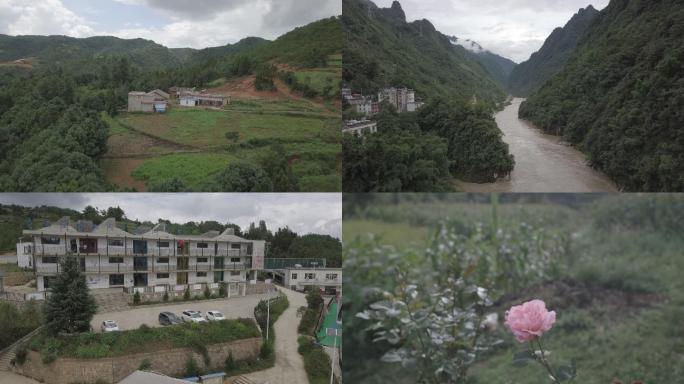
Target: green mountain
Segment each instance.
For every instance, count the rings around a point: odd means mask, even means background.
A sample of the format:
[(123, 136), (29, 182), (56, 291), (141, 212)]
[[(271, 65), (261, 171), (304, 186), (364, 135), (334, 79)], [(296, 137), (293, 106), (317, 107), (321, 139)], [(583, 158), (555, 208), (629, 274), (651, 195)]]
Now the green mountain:
[(590, 5), (586, 8), (578, 11), (563, 28), (556, 28), (546, 40), (540, 50), (536, 52), (526, 61), (514, 68), (510, 74), (508, 85), (510, 91), (516, 96), (525, 97), (538, 88), (561, 69), (571, 56), (581, 38), (599, 13), (594, 7)]
[(347, 38), (347, 43), (344, 53), (344, 64), (343, 79), (352, 89), (370, 93), (388, 85), (403, 85), (414, 88), (419, 95), (428, 98), (441, 95), (470, 101), (474, 95), (491, 105), (504, 99), (505, 93), (502, 87), (497, 83), (480, 62), (474, 58), (462, 47), (454, 46), (448, 37), (441, 33), (427, 20), (421, 20), (408, 23), (401, 5), (396, 0), (390, 8), (379, 8), (373, 2), (366, 0), (343, 0), (343, 23)]
[(612, 0), (608, 6), (596, 17), (565, 66), (520, 107), (520, 117), (530, 120), (546, 131), (562, 135), (585, 152), (593, 165), (607, 174), (625, 191), (684, 191), (684, 37), (684, 2), (680, 0)]

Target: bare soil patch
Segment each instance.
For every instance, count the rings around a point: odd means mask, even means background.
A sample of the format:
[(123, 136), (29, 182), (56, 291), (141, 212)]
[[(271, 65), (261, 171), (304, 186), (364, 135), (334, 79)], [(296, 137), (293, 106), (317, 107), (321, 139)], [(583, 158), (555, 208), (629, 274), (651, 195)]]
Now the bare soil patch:
[(106, 179), (110, 182), (118, 186), (125, 188), (134, 188), (138, 191), (143, 192), (147, 190), (145, 182), (137, 179), (132, 176), (133, 171), (144, 162), (147, 160), (143, 158), (111, 158), (102, 160)]

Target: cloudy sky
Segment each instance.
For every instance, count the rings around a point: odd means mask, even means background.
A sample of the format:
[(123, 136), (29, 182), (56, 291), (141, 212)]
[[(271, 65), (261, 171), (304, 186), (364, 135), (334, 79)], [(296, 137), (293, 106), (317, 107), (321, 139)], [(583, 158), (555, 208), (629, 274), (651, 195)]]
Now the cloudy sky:
[(327, 234), (341, 239), (342, 221), (342, 208), (341, 195), (336, 193), (273, 193), (253, 194), (249, 193), (223, 194), (187, 194), (177, 193), (169, 194), (147, 193), (114, 194), (106, 193), (65, 194), (55, 193), (44, 194), (20, 193), (0, 194), (0, 204), (15, 204), (25, 206), (40, 206), (44, 205), (75, 209), (81, 211), (88, 205), (103, 209), (115, 206), (121, 207), (129, 219), (148, 220), (154, 222), (161, 218), (175, 222), (202, 221), (213, 220), (223, 223), (231, 222), (246, 228), (251, 222), (257, 222), (263, 219), (271, 229), (287, 226), (301, 234), (312, 233)]
[[(409, 21), (428, 18), (441, 33), (475, 41), (487, 49), (517, 62), (525, 61), (542, 46), (544, 41), (556, 27), (561, 27), (581, 8), (591, 5), (600, 10), (609, 4), (609, 0), (399, 0)], [(393, 0), (373, 0), (380, 7), (390, 7)]]
[(254, 36), (273, 39), (295, 28), (320, 19), (341, 14), (341, 0), (41, 0), (37, 1), (21, 0), (0, 0), (0, 33), (12, 35), (65, 35), (75, 37), (86, 37), (100, 35), (110, 35), (125, 38), (146, 38), (172, 48), (186, 47), (202, 48), (234, 43), (247, 36)]

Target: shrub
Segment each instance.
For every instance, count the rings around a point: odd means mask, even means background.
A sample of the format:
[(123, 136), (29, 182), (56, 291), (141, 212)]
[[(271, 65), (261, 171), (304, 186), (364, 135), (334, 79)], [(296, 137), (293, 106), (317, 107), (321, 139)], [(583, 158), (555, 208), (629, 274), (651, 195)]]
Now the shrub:
[(185, 375), (188, 377), (194, 377), (199, 376), (203, 373), (202, 372), (198, 364), (194, 358), (190, 357), (186, 363), (186, 371)]
[(231, 351), (225, 361), (225, 368), (226, 372), (230, 372), (237, 368), (237, 365), (234, 359), (232, 352)]
[(230, 131), (225, 134), (225, 137), (229, 140), (235, 143), (239, 141), (239, 136), (240, 138), (239, 132), (235, 131)]
[(189, 287), (186, 287), (186, 288), (183, 295), (183, 299), (187, 301), (188, 300), (190, 300), (191, 296)]
[(135, 305), (140, 304), (141, 300), (141, 297), (139, 292), (137, 290), (133, 296), (133, 302)]
[(273, 341), (274, 340), (270, 339), (269, 340), (265, 340), (262, 345), (260, 351), (260, 357), (263, 359), (267, 359), (273, 356), (274, 350)]
[(226, 297), (227, 295), (227, 285), (225, 282), (221, 282), (219, 286), (219, 296), (222, 297)]
[(24, 364), (26, 360), (28, 352), (26, 346), (22, 345), (16, 350), (15, 355), (15, 362), (20, 365)]
[(327, 383), (330, 376), (331, 362), (330, 358), (320, 345), (314, 344), (314, 342), (311, 338), (303, 336), (298, 337), (298, 351), (302, 356), (304, 361), (304, 365), (310, 383), (314, 384), (321, 383)]
[(148, 360), (150, 359), (143, 359), (139, 366), (138, 370), (145, 371), (150, 369), (151, 367), (151, 362)]
[(169, 298), (168, 292), (165, 291), (163, 297), (163, 301), (166, 302), (170, 299)]
[(209, 299), (211, 296), (211, 291), (208, 285), (206, 285), (204, 291), (204, 295), (205, 299)]

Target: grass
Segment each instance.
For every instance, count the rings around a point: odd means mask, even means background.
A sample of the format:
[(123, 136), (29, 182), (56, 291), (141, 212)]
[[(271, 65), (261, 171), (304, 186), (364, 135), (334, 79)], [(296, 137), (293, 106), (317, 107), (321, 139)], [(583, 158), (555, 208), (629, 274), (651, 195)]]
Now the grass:
[(348, 220), (344, 219), (343, 238), (347, 240), (353, 240), (358, 237), (365, 238), (371, 235), (379, 240), (384, 244), (392, 245), (398, 247), (413, 245), (425, 245), (427, 241), (429, 232), (427, 227), (413, 227), (406, 223), (389, 223), (377, 221), (371, 221), (354, 219)]
[(339, 93), (341, 81), (338, 73), (334, 71), (299, 71), (294, 73), (297, 82), (308, 86), (319, 94), (325, 97), (333, 97)]
[(134, 170), (133, 176), (139, 179), (144, 180), (149, 184), (171, 179), (177, 177), (183, 180), (191, 187), (200, 188), (203, 183), (209, 179), (216, 173), (222, 170), (232, 161), (238, 160), (238, 157), (225, 153), (189, 153), (187, 154), (175, 154), (157, 157), (144, 162), (144, 163)]
[(136, 330), (107, 333), (84, 333), (72, 336), (59, 336), (55, 337), (44, 334), (37, 335), (29, 343), (29, 348), (36, 351), (40, 351), (44, 358), (48, 355), (55, 357), (65, 357), (89, 359), (112, 357), (144, 352), (161, 351), (172, 348), (186, 348), (201, 349), (207, 345), (234, 341), (249, 338), (260, 337), (260, 332), (252, 319), (238, 319), (200, 324), (193, 323), (177, 325), (160, 328), (151, 328), (143, 325)]

